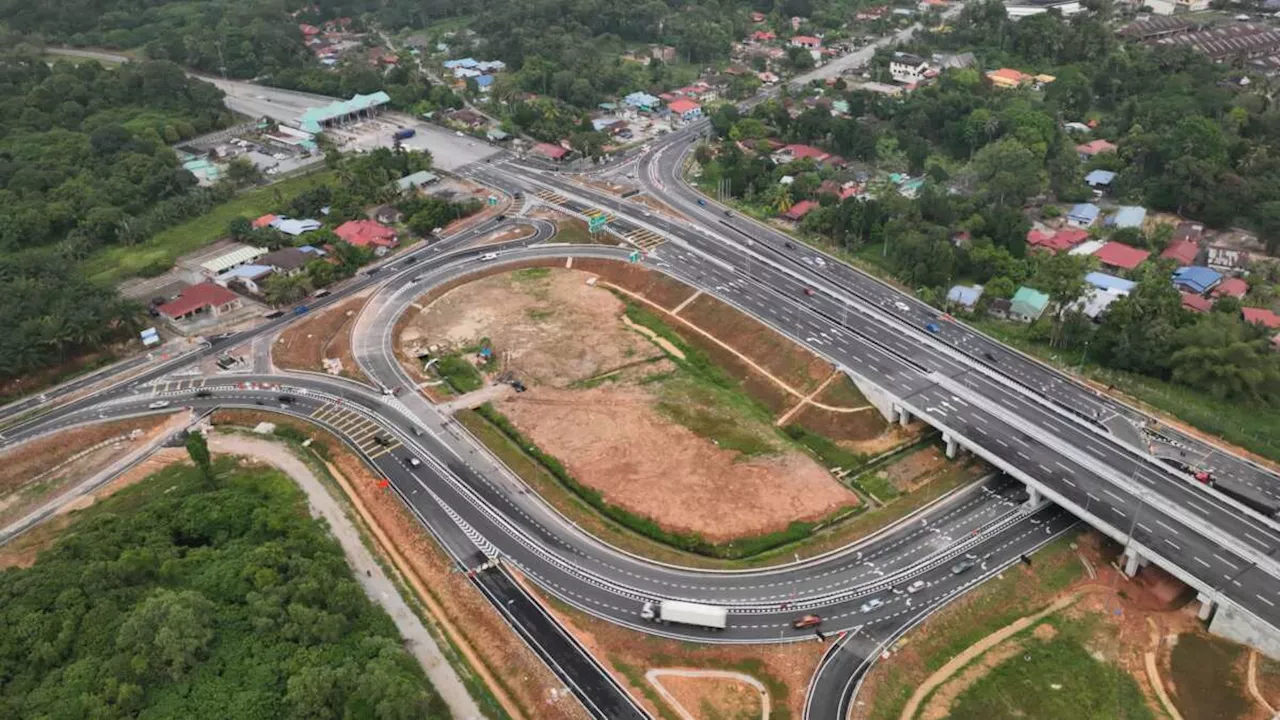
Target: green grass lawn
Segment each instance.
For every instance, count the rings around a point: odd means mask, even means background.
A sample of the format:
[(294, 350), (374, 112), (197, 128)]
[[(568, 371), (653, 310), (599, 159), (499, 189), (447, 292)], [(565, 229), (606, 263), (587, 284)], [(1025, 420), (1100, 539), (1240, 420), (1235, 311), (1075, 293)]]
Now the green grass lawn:
[(1000, 664), (958, 696), (951, 706), (950, 720), (990, 720), (994, 718), (1071, 718), (1075, 720), (1149, 720), (1153, 717), (1134, 678), (1117, 665), (1096, 659), (1087, 648), (1091, 632), (1087, 623), (1058, 622), (1059, 634), (1051, 640), (1041, 641), (1028, 637), (1023, 651)]
[(90, 257), (84, 262), (84, 271), (91, 280), (106, 284), (114, 284), (138, 274), (144, 269), (162, 263), (171, 264), (180, 256), (198, 249), (219, 239), (225, 234), (228, 223), (237, 216), (254, 218), (264, 214), (295, 195), (328, 182), (333, 175), (328, 170), (287, 179), (266, 187), (249, 190), (218, 206), (208, 213), (162, 231), (140, 245), (106, 248)]

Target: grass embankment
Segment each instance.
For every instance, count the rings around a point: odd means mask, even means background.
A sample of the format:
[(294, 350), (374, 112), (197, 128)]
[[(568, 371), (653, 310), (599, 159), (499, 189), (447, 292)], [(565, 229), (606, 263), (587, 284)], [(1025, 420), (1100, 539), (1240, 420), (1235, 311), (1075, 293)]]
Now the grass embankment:
[(999, 664), (959, 695), (951, 705), (949, 720), (989, 720), (993, 718), (1071, 718), (1075, 720), (1150, 720), (1153, 716), (1135, 679), (1119, 666), (1095, 658), (1088, 649), (1096, 633), (1105, 631), (1095, 623), (1052, 616), (1043, 623), (1056, 629), (1056, 636), (1043, 641), (1029, 631), (1014, 637), (1024, 643), (1021, 652)]
[(1049, 605), (1056, 594), (1076, 581), (1084, 570), (1070, 547), (1078, 534), (1073, 532), (1051, 542), (1036, 554), (1032, 568), (1016, 567), (1005, 571), (1001, 577), (988, 581), (933, 616), (900, 642), (901, 647), (895, 655), (877, 665), (868, 679), (872, 705), (867, 716), (873, 720), (897, 720), (915, 689), (927, 678), (961, 652), (988, 635)]
[(1280, 408), (1275, 408), (1221, 401), (1189, 388), (1146, 376), (1109, 369), (1087, 361), (1082, 352), (1058, 352), (1031, 338), (1029, 326), (983, 318), (968, 323), (1003, 342), (1057, 366), (1124, 393), (1205, 433), (1218, 436), (1231, 443), (1280, 463)]
[(269, 186), (249, 190), (214, 208), (210, 212), (164, 230), (145, 242), (137, 245), (105, 248), (84, 261), (84, 270), (91, 280), (106, 284), (115, 284), (126, 278), (141, 274), (144, 270), (171, 265), (178, 257), (212, 243), (225, 235), (229, 221), (240, 216), (254, 218), (266, 213), (286, 199), (330, 181), (333, 174), (327, 170), (282, 180)]

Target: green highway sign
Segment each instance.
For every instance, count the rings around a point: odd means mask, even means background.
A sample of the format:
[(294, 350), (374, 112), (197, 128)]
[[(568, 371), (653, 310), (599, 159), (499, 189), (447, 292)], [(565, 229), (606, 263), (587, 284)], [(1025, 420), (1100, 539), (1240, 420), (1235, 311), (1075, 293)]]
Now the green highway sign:
[(589, 219), (589, 230), (592, 232), (598, 232), (604, 229), (608, 221), (608, 216), (604, 215), (599, 215), (593, 216)]
[(640, 252), (637, 250), (631, 252), (629, 256), (629, 262), (634, 263), (638, 263), (640, 259)]

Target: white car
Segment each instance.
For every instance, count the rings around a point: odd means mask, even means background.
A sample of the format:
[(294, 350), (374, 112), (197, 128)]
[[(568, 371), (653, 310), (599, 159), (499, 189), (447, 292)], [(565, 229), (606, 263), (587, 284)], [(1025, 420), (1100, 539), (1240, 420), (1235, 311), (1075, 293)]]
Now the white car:
[(922, 580), (917, 580), (909, 585), (907, 588), (907, 593), (913, 594), (918, 592), (926, 587), (926, 583)]
[(421, 466), (421, 462), (418, 458), (414, 456), (410, 456), (407, 461), (409, 466), (412, 468), (416, 468)]
[(159, 401), (155, 401), (149, 404), (148, 407), (150, 409), (162, 409), (168, 407), (171, 403), (168, 401), (161, 400)]
[(899, 301), (895, 301), (894, 306), (900, 311), (904, 312), (908, 312), (911, 308), (905, 302)]
[(884, 600), (877, 598), (864, 603), (860, 608), (860, 612), (865, 614), (882, 606), (885, 604)]

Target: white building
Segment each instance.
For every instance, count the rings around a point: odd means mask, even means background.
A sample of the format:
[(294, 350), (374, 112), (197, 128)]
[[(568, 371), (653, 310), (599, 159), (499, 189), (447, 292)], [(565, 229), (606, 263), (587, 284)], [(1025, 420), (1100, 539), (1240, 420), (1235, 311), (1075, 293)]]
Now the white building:
[(929, 67), (927, 61), (914, 54), (902, 52), (895, 52), (890, 62), (890, 72), (894, 80), (904, 85), (912, 85), (921, 81)]

